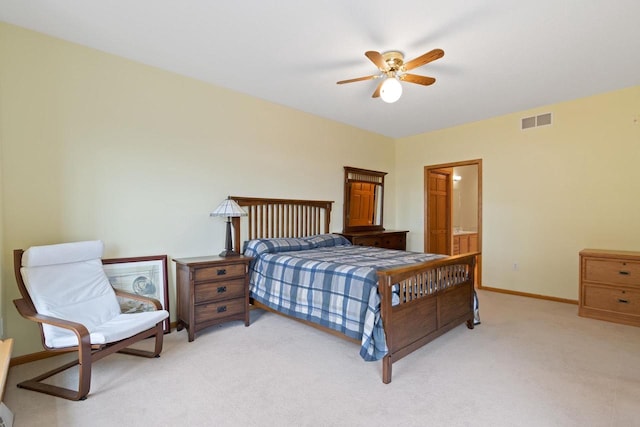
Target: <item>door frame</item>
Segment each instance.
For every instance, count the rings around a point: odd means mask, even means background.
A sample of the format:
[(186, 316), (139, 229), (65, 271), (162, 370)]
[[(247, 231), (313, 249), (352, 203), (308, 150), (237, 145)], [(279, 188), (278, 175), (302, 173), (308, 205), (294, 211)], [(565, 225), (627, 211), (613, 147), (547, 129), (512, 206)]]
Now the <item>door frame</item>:
[[(428, 182), (429, 172), (437, 170), (464, 166), (477, 165), (477, 181), (478, 207), (477, 211), (478, 251), (481, 254), (477, 256), (476, 271), (476, 287), (482, 288), (482, 249), (483, 245), (482, 222), (482, 159), (474, 159), (472, 160), (433, 165), (428, 165), (424, 167), (424, 175), (423, 179), (424, 189), (424, 199), (423, 204), (424, 222), (423, 226), (424, 234), (424, 252), (428, 252), (430, 235), (429, 224), (430, 222), (428, 204), (429, 196), (429, 187)], [(449, 231), (450, 248), (451, 247), (453, 238), (451, 229)], [(451, 206), (449, 206), (449, 212), (452, 212)], [(452, 199), (450, 198), (450, 204)]]

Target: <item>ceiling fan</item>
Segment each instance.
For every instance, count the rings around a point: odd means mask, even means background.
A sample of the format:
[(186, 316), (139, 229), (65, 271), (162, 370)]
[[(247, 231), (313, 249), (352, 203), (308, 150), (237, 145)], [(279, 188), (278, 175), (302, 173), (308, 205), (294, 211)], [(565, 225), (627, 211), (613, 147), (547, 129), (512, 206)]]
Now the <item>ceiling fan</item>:
[(375, 79), (380, 78), (385, 78), (377, 87), (372, 96), (374, 98), (381, 97), (383, 101), (390, 103), (397, 101), (400, 97), (402, 93), (402, 87), (399, 81), (404, 81), (428, 86), (435, 82), (435, 78), (431, 77), (407, 73), (410, 70), (427, 64), (444, 56), (444, 51), (441, 49), (434, 49), (405, 63), (403, 53), (396, 51), (392, 51), (381, 53), (374, 51), (369, 51), (365, 52), (365, 56), (375, 64), (382, 73), (379, 74), (339, 81), (336, 84), (342, 84)]

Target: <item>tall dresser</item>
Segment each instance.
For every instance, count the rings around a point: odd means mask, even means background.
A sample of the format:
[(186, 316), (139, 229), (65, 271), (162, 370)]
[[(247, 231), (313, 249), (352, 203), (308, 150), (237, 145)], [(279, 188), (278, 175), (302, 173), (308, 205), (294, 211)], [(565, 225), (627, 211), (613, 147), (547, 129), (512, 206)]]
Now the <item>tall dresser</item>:
[(636, 326), (640, 326), (640, 252), (585, 249), (579, 253), (580, 259), (580, 275), (579, 316), (588, 317)]

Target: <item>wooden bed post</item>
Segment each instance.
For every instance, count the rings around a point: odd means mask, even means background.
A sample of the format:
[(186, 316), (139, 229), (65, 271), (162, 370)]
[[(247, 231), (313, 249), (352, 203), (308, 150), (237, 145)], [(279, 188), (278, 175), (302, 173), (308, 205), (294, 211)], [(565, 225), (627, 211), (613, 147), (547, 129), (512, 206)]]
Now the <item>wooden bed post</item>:
[(388, 354), (384, 356), (382, 363), (382, 370), (383, 368), (382, 376), (382, 380), (384, 384), (388, 384), (391, 382), (392, 374), (392, 365), (391, 356)]

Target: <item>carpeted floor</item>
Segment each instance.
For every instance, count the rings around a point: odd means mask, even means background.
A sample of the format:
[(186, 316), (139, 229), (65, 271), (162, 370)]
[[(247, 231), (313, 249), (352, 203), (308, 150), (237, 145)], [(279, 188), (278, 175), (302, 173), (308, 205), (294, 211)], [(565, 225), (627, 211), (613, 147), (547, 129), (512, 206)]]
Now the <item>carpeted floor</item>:
[[(166, 334), (162, 358), (151, 360), (116, 354), (94, 364), (91, 392), (86, 401), (72, 402), (17, 388), (14, 384), (43, 371), (66, 356), (13, 367), (9, 374), (4, 401), (15, 415), (14, 426), (385, 426), (640, 426), (640, 328), (577, 317), (575, 305), (479, 291), (481, 323), (473, 330), (460, 326), (393, 365), (393, 383), (382, 384), (380, 362), (365, 362), (359, 357), (357, 345), (274, 314), (253, 310), (251, 327), (235, 322), (200, 332), (190, 344), (185, 331)], [(72, 370), (57, 380), (73, 385)]]

